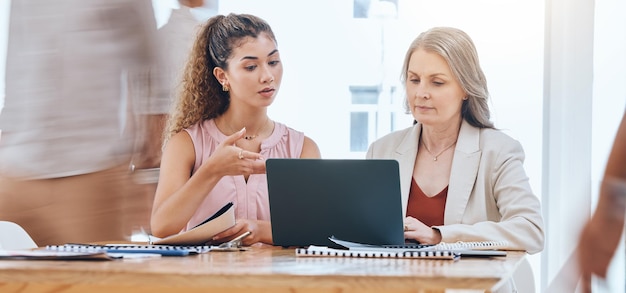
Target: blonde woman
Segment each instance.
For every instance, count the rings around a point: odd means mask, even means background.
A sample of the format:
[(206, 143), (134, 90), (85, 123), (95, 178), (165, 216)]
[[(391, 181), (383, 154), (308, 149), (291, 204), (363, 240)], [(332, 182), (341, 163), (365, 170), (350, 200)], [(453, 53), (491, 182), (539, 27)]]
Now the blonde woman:
[(509, 249), (536, 253), (542, 251), (544, 244), (544, 232), (540, 202), (533, 193), (523, 166), (524, 152), (520, 143), (497, 129), (489, 119), (488, 94), (486, 79), (480, 67), (475, 47), (469, 36), (458, 28), (436, 27), (420, 34), (413, 42), (407, 51), (402, 73), (406, 91), (406, 104), (415, 120), (414, 126), (387, 135), (370, 145), (367, 157), (397, 159), (400, 165), (402, 199), (405, 216), (405, 238), (428, 244), (463, 241), (507, 241)]

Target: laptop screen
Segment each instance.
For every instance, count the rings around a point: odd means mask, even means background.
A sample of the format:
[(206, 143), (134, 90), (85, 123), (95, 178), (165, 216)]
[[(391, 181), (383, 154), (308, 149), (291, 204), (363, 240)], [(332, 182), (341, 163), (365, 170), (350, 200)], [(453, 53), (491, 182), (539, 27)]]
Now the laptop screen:
[(314, 245), (337, 246), (327, 238), (332, 236), (342, 240), (377, 245), (403, 245), (404, 240), (399, 171), (398, 162), (394, 160), (322, 159), (267, 159), (266, 164), (272, 231), (274, 244), (285, 247)]

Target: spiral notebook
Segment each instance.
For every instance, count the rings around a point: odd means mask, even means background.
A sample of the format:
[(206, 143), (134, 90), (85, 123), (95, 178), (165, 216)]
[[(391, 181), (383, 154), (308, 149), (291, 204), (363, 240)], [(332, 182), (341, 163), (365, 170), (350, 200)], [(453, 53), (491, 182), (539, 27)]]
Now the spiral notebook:
[(87, 244), (66, 244), (62, 245), (49, 245), (44, 248), (49, 251), (83, 253), (102, 252), (113, 255), (130, 254), (157, 254), (163, 256), (185, 256), (198, 254), (207, 252), (211, 250), (211, 246), (185, 246), (163, 245), (149, 245), (127, 244), (107, 244), (103, 245)]
[(507, 241), (483, 241), (465, 242), (461, 241), (453, 243), (447, 243), (443, 242), (435, 245), (422, 245), (417, 247), (413, 247), (400, 245), (384, 245), (386, 246), (364, 244), (342, 240), (333, 237), (329, 237), (329, 240), (346, 249), (343, 251), (364, 252), (379, 252), (388, 253), (393, 252), (398, 253), (419, 251), (420, 252), (428, 252), (439, 251), (452, 252), (460, 256), (469, 257), (487, 257), (506, 256), (507, 254), (506, 250), (509, 246)]
[(347, 250), (337, 249), (321, 246), (316, 246), (312, 245), (306, 248), (296, 248), (296, 256), (303, 257), (344, 257), (367, 258), (402, 258), (425, 259), (452, 260), (456, 260), (460, 258), (461, 254), (453, 251), (439, 250), (424, 251), (416, 250), (408, 250), (404, 251), (392, 250), (387, 251), (379, 250), (370, 251), (364, 250)]

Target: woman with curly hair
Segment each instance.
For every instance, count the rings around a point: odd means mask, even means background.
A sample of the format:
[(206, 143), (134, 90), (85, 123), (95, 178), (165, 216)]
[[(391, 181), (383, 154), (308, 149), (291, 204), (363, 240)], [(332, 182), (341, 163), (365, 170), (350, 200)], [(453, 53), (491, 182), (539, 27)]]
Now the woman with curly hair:
[(283, 71), (276, 40), (271, 28), (262, 18), (246, 14), (216, 15), (209, 19), (200, 30), (185, 69), (174, 109), (169, 118), (164, 151), (151, 219), (151, 232), (158, 237), (165, 237), (190, 229), (217, 211), (228, 202), (234, 202), (236, 225), (216, 235), (213, 240), (217, 242), (228, 241), (246, 232), (251, 232), (243, 241), (244, 246), (259, 242), (272, 244), (272, 239), (265, 165), (265, 158), (320, 158), (320, 151), (315, 142), (301, 132), (268, 118), (267, 107), (271, 105), (280, 87)]

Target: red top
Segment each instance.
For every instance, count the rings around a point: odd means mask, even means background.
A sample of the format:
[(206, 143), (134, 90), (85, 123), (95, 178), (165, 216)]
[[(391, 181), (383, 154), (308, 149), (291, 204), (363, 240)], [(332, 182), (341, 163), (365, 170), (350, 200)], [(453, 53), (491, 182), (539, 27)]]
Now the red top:
[(417, 219), (429, 227), (436, 226), (440, 226), (444, 224), (444, 213), (448, 190), (448, 186), (434, 196), (430, 197), (426, 196), (414, 179), (412, 179), (407, 208), (407, 216), (411, 216)]

